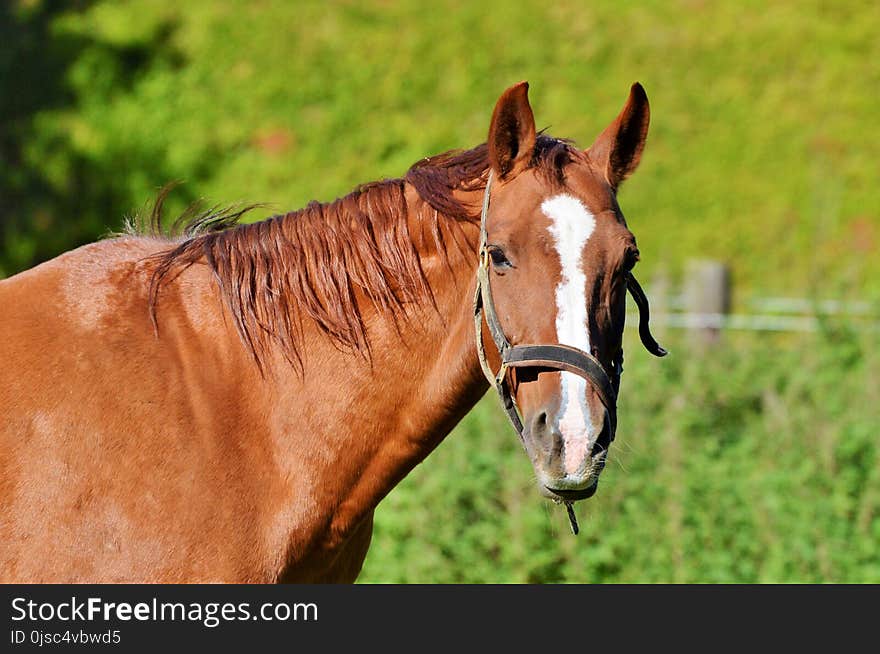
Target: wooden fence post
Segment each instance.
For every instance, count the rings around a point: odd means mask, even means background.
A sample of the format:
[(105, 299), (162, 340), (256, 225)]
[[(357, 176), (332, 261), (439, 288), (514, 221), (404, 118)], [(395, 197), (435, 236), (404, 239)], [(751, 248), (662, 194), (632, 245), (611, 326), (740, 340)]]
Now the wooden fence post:
[(721, 262), (708, 260), (691, 260), (686, 265), (684, 292), (685, 309), (692, 317), (696, 340), (703, 347), (711, 346), (718, 343), (723, 319), (730, 312), (731, 302), (731, 280), (729, 268)]

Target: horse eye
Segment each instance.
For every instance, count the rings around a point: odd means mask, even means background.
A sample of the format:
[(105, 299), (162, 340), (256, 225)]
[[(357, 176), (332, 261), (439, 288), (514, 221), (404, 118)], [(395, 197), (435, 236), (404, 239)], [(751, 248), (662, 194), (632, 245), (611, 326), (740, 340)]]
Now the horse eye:
[(489, 249), (490, 257), (495, 268), (504, 269), (512, 267), (512, 265), (504, 253), (500, 248), (494, 246)]

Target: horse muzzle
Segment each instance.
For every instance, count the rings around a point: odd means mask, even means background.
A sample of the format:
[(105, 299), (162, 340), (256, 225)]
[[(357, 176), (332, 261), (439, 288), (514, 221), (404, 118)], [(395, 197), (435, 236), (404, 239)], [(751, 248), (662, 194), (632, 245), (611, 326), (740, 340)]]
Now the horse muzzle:
[(560, 426), (560, 417), (553, 412), (537, 411), (526, 420), (526, 427), (523, 433), (523, 442), (534, 469), (540, 492), (549, 499), (569, 502), (590, 498), (596, 491), (599, 477), (604, 468), (610, 444), (614, 436), (610, 413), (601, 404), (593, 403), (588, 415), (596, 417), (584, 424), (582, 433), (572, 434), (570, 428), (563, 430)]

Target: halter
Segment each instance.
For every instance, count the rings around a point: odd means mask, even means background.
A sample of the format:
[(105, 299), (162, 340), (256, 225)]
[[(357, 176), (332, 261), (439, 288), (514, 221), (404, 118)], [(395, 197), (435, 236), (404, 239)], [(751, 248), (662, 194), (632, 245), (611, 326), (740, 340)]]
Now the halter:
[[(623, 350), (614, 360), (610, 375), (599, 360), (585, 351), (564, 344), (536, 344), (512, 345), (503, 332), (493, 301), (489, 275), (489, 260), (487, 222), (493, 173), (490, 169), (483, 198), (481, 216), (479, 257), (475, 294), (473, 303), (477, 353), (484, 375), (497, 392), (507, 416), (519, 436), (523, 440), (523, 423), (512, 392), (508, 377), (509, 370), (518, 368), (547, 369), (570, 372), (583, 378), (594, 387), (609, 416), (612, 441), (616, 431), (617, 422), (616, 403), (623, 362)], [(649, 305), (643, 290), (631, 273), (627, 273), (625, 279), (629, 291), (635, 300), (640, 312), (639, 331), (641, 341), (648, 351), (658, 357), (666, 356), (667, 351), (660, 346), (652, 336), (649, 329)], [(482, 323), (484, 319), (500, 357), (501, 364), (497, 373), (493, 372), (487, 359), (482, 336)]]

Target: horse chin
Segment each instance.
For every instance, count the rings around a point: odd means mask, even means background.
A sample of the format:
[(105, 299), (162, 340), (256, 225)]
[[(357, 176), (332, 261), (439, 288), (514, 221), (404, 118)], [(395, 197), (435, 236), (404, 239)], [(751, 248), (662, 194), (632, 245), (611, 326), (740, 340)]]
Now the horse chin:
[(543, 496), (557, 503), (569, 503), (590, 498), (597, 492), (599, 480), (597, 478), (589, 487), (582, 489), (575, 490), (559, 489), (550, 487), (545, 485), (541, 485), (540, 490)]
[(570, 504), (577, 501), (589, 499), (597, 492), (600, 476), (604, 469), (606, 462), (607, 446), (600, 446), (595, 454), (585, 464), (578, 475), (548, 473), (540, 463), (532, 462), (535, 470), (539, 492), (546, 498), (558, 503), (565, 503)]

